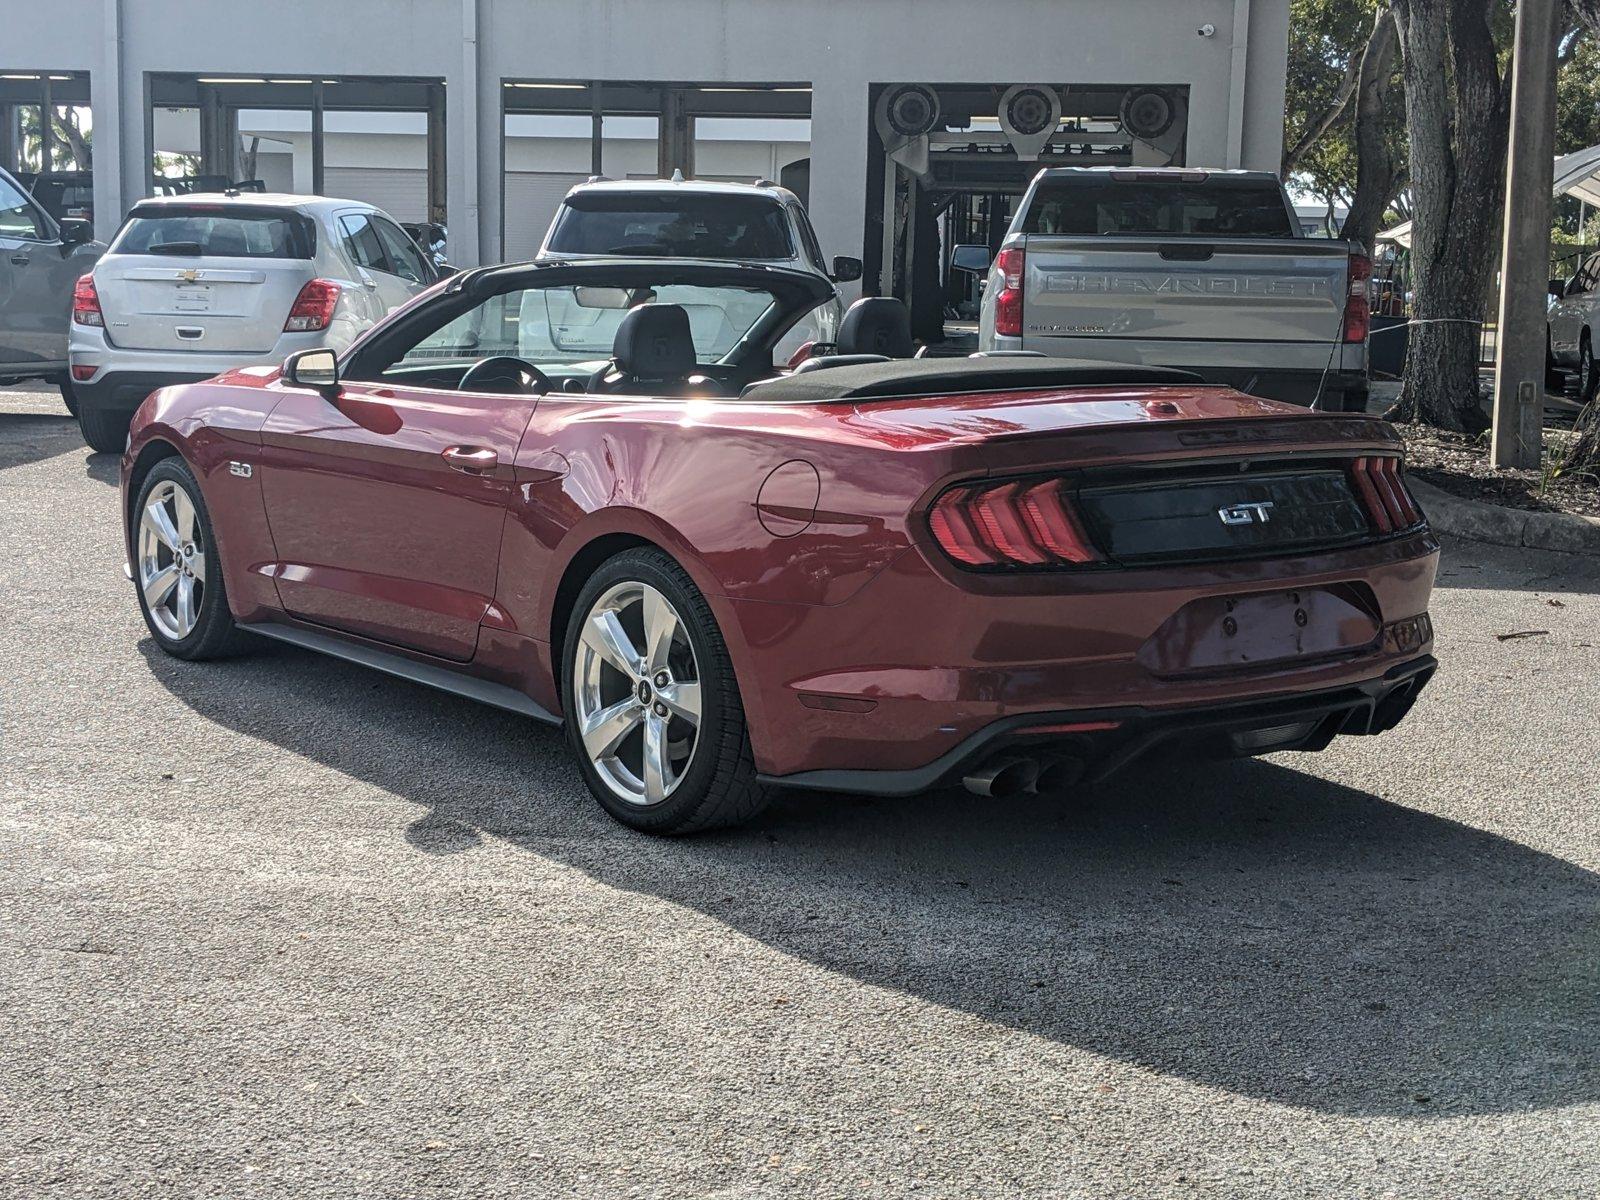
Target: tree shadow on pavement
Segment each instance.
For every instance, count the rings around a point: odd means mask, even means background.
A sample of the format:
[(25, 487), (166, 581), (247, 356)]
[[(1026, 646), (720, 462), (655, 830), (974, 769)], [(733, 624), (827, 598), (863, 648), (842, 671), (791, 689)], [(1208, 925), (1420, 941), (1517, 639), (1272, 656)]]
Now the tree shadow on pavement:
[(582, 789), (559, 731), (284, 646), (226, 663), (188, 664), (165, 658), (147, 638), (141, 647), (162, 684), (202, 716), (383, 789), (422, 810), (406, 836), (424, 854), (470, 853), (484, 838), (498, 838), (603, 882), (700, 911), (739, 933), (827, 970), (1036, 1035), (1047, 1058), (1053, 1042), (1239, 1094), (1338, 1115), (1458, 1116), (1560, 1106), (1600, 1100), (1595, 1030), (1600, 1028), (1600, 876), (1519, 844), (1310, 775), (1315, 760), (1297, 757), (1143, 770), (1074, 796), (997, 802), (948, 791), (901, 800), (789, 795), (752, 828), (677, 842), (647, 839), (612, 824)]

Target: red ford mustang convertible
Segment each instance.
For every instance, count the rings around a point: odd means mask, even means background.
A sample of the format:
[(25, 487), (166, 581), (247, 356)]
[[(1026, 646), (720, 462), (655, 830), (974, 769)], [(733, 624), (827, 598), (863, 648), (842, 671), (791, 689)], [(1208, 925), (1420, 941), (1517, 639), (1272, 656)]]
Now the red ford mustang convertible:
[(624, 259), (485, 268), (454, 276), (383, 322), (336, 360), (327, 350), (153, 394), (136, 416), (121, 470), (129, 566), (151, 634), (167, 653), (201, 660), (266, 635), (564, 725), (588, 788), (615, 818), (649, 833), (684, 833), (748, 819), (776, 785), (903, 796), (956, 781), (985, 796), (1094, 781), (1151, 750), (1237, 754), (1323, 749), (1336, 734), (1380, 734), (1401, 720), (1434, 669), (1428, 606), (1438, 547), (1404, 482), (1396, 433), (1374, 417), (1304, 411), (1154, 368), (1025, 357), (913, 359), (902, 307), (885, 299), (858, 302), (828, 345), (788, 372), (773, 370), (773, 345), (827, 290), (820, 279), (778, 268)]

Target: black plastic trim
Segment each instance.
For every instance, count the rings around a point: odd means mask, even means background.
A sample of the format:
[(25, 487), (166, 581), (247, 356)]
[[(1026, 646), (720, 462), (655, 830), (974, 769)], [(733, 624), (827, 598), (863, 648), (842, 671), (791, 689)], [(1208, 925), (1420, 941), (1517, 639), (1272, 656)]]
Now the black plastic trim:
[(411, 658), (364, 643), (355, 642), (311, 629), (268, 621), (239, 625), (243, 630), (324, 654), (551, 724), (562, 724), (561, 718), (550, 712), (516, 689)]
[[(1035, 712), (1000, 719), (968, 736), (946, 753), (923, 767), (892, 771), (864, 769), (825, 769), (780, 776), (760, 775), (760, 782), (773, 786), (886, 796), (910, 796), (950, 783), (999, 750), (1024, 739), (1032, 750), (1058, 755), (1063, 743), (1079, 751), (1090, 749), (1085, 781), (1102, 781), (1163, 742), (1185, 735), (1213, 733), (1219, 735), (1299, 721), (1317, 721), (1316, 743), (1302, 748), (1321, 748), (1337, 733), (1380, 733), (1398, 723), (1438, 666), (1432, 655), (1425, 655), (1391, 668), (1379, 677), (1341, 688), (1266, 697), (1222, 705), (1197, 705), (1174, 709), (1123, 708)], [(1118, 728), (1098, 734), (1064, 734), (1051, 741), (1047, 735), (1027, 735), (1033, 726), (1118, 721)]]

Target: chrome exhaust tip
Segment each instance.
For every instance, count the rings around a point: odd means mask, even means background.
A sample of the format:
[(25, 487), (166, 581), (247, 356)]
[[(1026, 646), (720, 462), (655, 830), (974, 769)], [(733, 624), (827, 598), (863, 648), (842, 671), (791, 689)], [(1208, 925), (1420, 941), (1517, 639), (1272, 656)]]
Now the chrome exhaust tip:
[(1032, 790), (1039, 773), (1038, 764), (1030, 759), (1003, 757), (992, 760), (982, 768), (965, 776), (962, 783), (973, 794), (994, 798), (1007, 798)]

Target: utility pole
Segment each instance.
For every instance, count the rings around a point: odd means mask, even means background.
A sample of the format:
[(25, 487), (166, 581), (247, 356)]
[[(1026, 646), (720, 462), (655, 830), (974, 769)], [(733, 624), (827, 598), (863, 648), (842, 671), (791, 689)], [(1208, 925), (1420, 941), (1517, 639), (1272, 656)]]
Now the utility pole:
[(1518, 0), (1516, 15), (1506, 195), (1505, 199), (1491, 453), (1493, 467), (1537, 467), (1541, 459), (1546, 348), (1546, 321), (1553, 169), (1555, 106), (1556, 0)]

